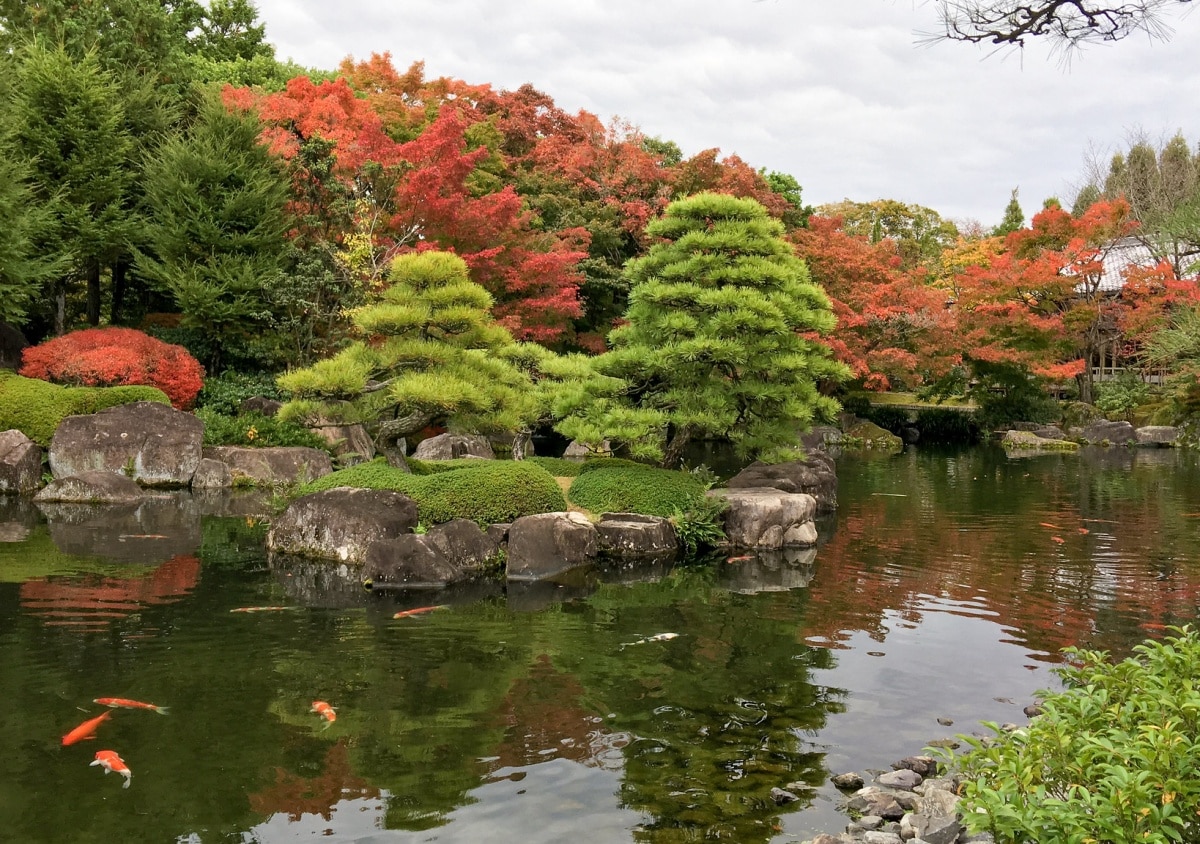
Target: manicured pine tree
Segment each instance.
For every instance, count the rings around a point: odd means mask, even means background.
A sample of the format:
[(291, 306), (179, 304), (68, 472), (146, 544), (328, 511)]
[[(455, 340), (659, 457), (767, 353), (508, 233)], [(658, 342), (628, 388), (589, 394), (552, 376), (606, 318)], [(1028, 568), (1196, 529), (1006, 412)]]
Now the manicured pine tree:
[[(763, 456), (795, 444), (799, 433), (816, 421), (831, 419), (839, 405), (821, 392), (820, 386), (846, 379), (849, 370), (835, 361), (818, 336), (833, 329), (835, 320), (825, 292), (810, 280), (806, 267), (783, 238), (784, 228), (757, 201), (713, 193), (704, 193), (669, 204), (664, 217), (650, 223), (646, 231), (658, 240), (643, 257), (630, 262), (626, 271), (632, 286), (626, 324), (609, 334), (613, 350), (596, 360), (599, 373), (625, 380), (627, 406), (661, 414), (668, 426), (662, 465), (676, 467), (689, 440), (702, 437), (728, 440), (745, 456)], [(635, 445), (645, 454), (654, 453), (661, 445), (644, 442)]]

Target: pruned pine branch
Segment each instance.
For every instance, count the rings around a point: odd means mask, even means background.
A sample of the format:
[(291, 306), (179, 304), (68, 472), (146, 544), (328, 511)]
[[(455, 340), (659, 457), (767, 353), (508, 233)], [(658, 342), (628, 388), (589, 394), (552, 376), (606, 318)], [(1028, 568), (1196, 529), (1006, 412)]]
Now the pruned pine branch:
[(1160, 19), (1162, 12), (1171, 7), (1191, 2), (1191, 0), (1142, 0), (1120, 3), (1101, 0), (1039, 0), (1035, 2), (1015, 2), (1011, 0), (936, 0), (944, 31), (928, 36), (931, 41), (945, 40), (1023, 46), (1028, 38), (1044, 38), (1059, 48), (1068, 50), (1089, 43), (1118, 41), (1138, 33), (1144, 33), (1152, 38), (1165, 39), (1172, 35), (1172, 29)]

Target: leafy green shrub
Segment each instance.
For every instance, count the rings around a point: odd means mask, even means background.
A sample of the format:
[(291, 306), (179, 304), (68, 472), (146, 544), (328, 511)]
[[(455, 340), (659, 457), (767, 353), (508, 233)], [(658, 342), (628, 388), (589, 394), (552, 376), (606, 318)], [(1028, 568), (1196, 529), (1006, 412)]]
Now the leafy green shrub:
[(670, 518), (677, 540), (687, 554), (692, 555), (699, 551), (717, 546), (726, 539), (724, 524), (724, 513), (729, 504), (723, 497), (705, 497), (685, 510), (678, 510)]
[(648, 464), (623, 458), (607, 457), (593, 457), (584, 461), (580, 469), (576, 474), (581, 475), (600, 469), (617, 468), (623, 467), (628, 468), (656, 468)]
[(209, 446), (277, 447), (288, 446), (301, 446), (329, 450), (329, 443), (318, 435), (301, 426), (259, 413), (252, 413), (235, 416), (224, 415), (209, 408), (204, 408), (196, 412), (196, 416), (205, 422), (204, 445)]
[(47, 448), (57, 427), (66, 416), (90, 414), (115, 406), (141, 401), (152, 401), (169, 404), (170, 400), (160, 389), (145, 386), (93, 387), (68, 387), (0, 371), (0, 430), (18, 429), (33, 441)]
[(705, 485), (698, 479), (689, 473), (674, 470), (660, 469), (639, 464), (611, 465), (590, 469), (586, 466), (569, 488), (568, 497), (572, 502), (593, 512), (630, 512), (667, 517), (698, 505), (704, 499)]
[(963, 737), (972, 747), (956, 761), (966, 778), (963, 814), (968, 825), (992, 831), (999, 841), (1074, 844), (1081, 842), (1194, 842), (1200, 840), (1200, 689), (1194, 677), (1200, 662), (1200, 639), (1194, 629), (1184, 627), (1162, 642), (1148, 642), (1135, 648), (1133, 656), (1113, 665), (1103, 652), (1066, 649), (1073, 665), (1056, 670), (1066, 683), (1063, 692), (1043, 692), (1043, 711), (1027, 728), (1006, 734), (990, 723), (997, 736), (986, 740)]
[(417, 502), (420, 522), (430, 525), (464, 517), (483, 524), (508, 522), (525, 515), (566, 510), (566, 501), (556, 481), (546, 470), (527, 461), (468, 460), (472, 466), (425, 475), (410, 474), (389, 466), (383, 461), (375, 461), (337, 471), (300, 487), (296, 493), (300, 495), (341, 486), (394, 490), (404, 493)]
[(1109, 419), (1120, 419), (1132, 422), (1134, 412), (1138, 407), (1148, 402), (1151, 395), (1151, 387), (1135, 374), (1124, 372), (1113, 380), (1095, 384), (1096, 395), (1095, 404)]
[(912, 425), (909, 411), (903, 408), (887, 405), (870, 406), (870, 408), (862, 417), (894, 434), (899, 434), (903, 429)]
[(230, 370), (215, 376), (206, 378), (197, 399), (196, 406), (227, 416), (236, 416), (240, 411), (241, 403), (247, 399), (258, 396), (279, 400), (285, 398), (276, 384), (274, 375), (263, 373), (243, 373)]
[(921, 442), (950, 444), (978, 442), (982, 435), (978, 424), (972, 414), (944, 408), (929, 408), (921, 410), (917, 413), (914, 425), (919, 431)]

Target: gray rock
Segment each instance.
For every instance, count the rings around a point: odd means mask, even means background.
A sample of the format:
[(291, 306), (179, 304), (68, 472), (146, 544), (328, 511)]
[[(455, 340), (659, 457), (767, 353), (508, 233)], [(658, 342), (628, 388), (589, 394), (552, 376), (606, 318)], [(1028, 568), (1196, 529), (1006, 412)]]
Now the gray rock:
[(785, 805), (799, 800), (799, 797), (793, 793), (777, 787), (773, 787), (770, 792), (772, 800), (778, 805)]
[(910, 756), (892, 763), (892, 770), (906, 770), (913, 771), (918, 774), (923, 778), (936, 774), (937, 770), (937, 762), (933, 757), (925, 755), (919, 755), (915, 756)]
[(1084, 441), (1093, 444), (1107, 443), (1116, 445), (1127, 443), (1136, 439), (1136, 434), (1132, 425), (1127, 421), (1112, 422), (1104, 420), (1099, 420), (1084, 427), (1080, 435)]
[(927, 817), (953, 817), (957, 815), (960, 798), (950, 790), (941, 788), (928, 788), (917, 804), (917, 811)]
[(277, 400), (261, 396), (253, 396), (242, 401), (239, 406), (239, 411), (246, 414), (251, 413), (257, 413), (269, 417), (274, 417), (282, 407), (282, 402)]
[(784, 548), (785, 539), (790, 539), (796, 546), (814, 543), (802, 541), (810, 535), (815, 543), (816, 532), (805, 528), (805, 523), (811, 523), (816, 509), (816, 501), (811, 495), (803, 493), (788, 493), (772, 488), (731, 488), (710, 490), (707, 495), (723, 497), (729, 505), (724, 516), (724, 525), (727, 538), (731, 546), (743, 548)]
[(1061, 428), (1051, 425), (1039, 425), (1031, 429), (1032, 434), (1042, 439), (1061, 440), (1066, 439), (1066, 434)]
[(72, 502), (122, 504), (134, 503), (141, 500), (144, 493), (137, 483), (123, 475), (100, 470), (84, 471), (77, 475), (54, 480), (34, 496), (34, 500), (40, 502)]
[(49, 454), (50, 470), (56, 479), (79, 475), (83, 472), (101, 471), (128, 476), (144, 486), (184, 487), (189, 484), (202, 456), (203, 422), (192, 414), (176, 410), (169, 405), (153, 402), (137, 402), (107, 409), (94, 414), (68, 417), (61, 422), (52, 439)]
[(820, 834), (811, 839), (810, 844), (845, 844), (849, 840), (849, 836), (837, 836), (826, 834)]
[(486, 529), (486, 533), (500, 548), (507, 548), (508, 532), (510, 527), (510, 523), (498, 523), (489, 525)]
[(423, 535), (409, 534), (376, 542), (369, 547), (361, 574), (363, 583), (372, 589), (391, 588), (438, 588), (477, 576), (499, 556), (499, 545), (471, 520), (456, 519), (433, 527)]
[(604, 513), (596, 526), (600, 551), (606, 555), (623, 558), (662, 557), (674, 555), (679, 547), (673, 526), (666, 518), (630, 513)]
[(415, 460), (445, 460), (467, 458), (495, 459), (495, 455), (488, 439), (482, 436), (445, 433), (434, 437), (428, 438), (419, 443), (412, 456)]
[(593, 449), (577, 441), (572, 441), (566, 448), (563, 455), (564, 459), (578, 460), (582, 461), (590, 457), (606, 456), (612, 456), (612, 451), (610, 441), (604, 440), (598, 449)]
[(1036, 703), (1025, 706), (1022, 711), (1027, 717), (1032, 718), (1041, 715), (1044, 711), (1042, 706), (1037, 703)]
[(522, 516), (510, 525), (508, 542), (507, 575), (510, 580), (536, 580), (551, 577), (564, 571), (592, 562), (597, 556), (599, 549), (597, 528), (583, 515), (573, 511)]
[(19, 430), (0, 431), (0, 494), (30, 494), (36, 491), (41, 483), (41, 469), (42, 449)]
[(868, 831), (864, 833), (862, 838), (863, 844), (903, 844), (901, 837), (895, 833), (880, 831)]
[(308, 482), (333, 472), (332, 461), (327, 453), (318, 449), (303, 447), (279, 447), (257, 448), (229, 446), (203, 448), (203, 457), (220, 461), (229, 467), (235, 484), (246, 482), (256, 485), (292, 485)]
[(275, 521), (268, 535), (267, 543), (271, 550), (300, 556), (324, 558), (359, 563), (366, 559), (369, 547), (380, 540), (391, 539), (410, 533), (418, 521), (417, 504), (399, 492), (340, 487), (301, 497), (293, 501)]
[(847, 772), (832, 776), (831, 781), (838, 789), (847, 790), (854, 790), (862, 788), (864, 784), (863, 777), (855, 772)]
[(915, 834), (915, 838), (930, 844), (954, 844), (962, 830), (962, 826), (955, 816), (929, 817), (917, 813), (907, 817), (909, 821), (909, 827)]
[(847, 801), (846, 808), (861, 815), (876, 815), (888, 820), (898, 820), (904, 816), (905, 810), (897, 800), (895, 795), (888, 792), (872, 789), (864, 789)]
[(811, 451), (804, 460), (773, 464), (756, 462), (745, 468), (727, 482), (727, 488), (734, 489), (772, 488), (789, 493), (804, 493), (814, 496), (817, 512), (832, 512), (836, 510), (838, 484), (834, 460), (822, 451)]
[(868, 815), (860, 817), (855, 823), (855, 826), (864, 831), (871, 830), (878, 830), (885, 825), (885, 820), (881, 817), (873, 815)]
[(922, 775), (913, 770), (905, 769), (899, 769), (877, 776), (877, 781), (880, 785), (891, 788), (910, 790), (924, 781)]
[(333, 454), (341, 465), (353, 465), (372, 460), (376, 455), (375, 443), (362, 424), (339, 425), (323, 424), (309, 429), (327, 442)]
[(1147, 426), (1136, 429), (1135, 434), (1136, 440), (1139, 445), (1145, 446), (1168, 447), (1176, 445), (1179, 438), (1179, 429), (1172, 426)]
[(221, 461), (209, 458), (202, 458), (192, 478), (191, 485), (192, 489), (221, 489), (231, 487), (233, 482), (232, 472), (228, 465)]

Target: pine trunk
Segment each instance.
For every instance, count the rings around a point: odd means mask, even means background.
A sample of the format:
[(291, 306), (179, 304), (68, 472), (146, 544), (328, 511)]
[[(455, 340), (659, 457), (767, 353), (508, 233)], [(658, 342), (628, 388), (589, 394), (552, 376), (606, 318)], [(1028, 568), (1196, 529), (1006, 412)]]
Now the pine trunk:
[(682, 460), (683, 454), (693, 435), (693, 428), (689, 423), (676, 428), (665, 451), (660, 465), (664, 468), (678, 468)]

